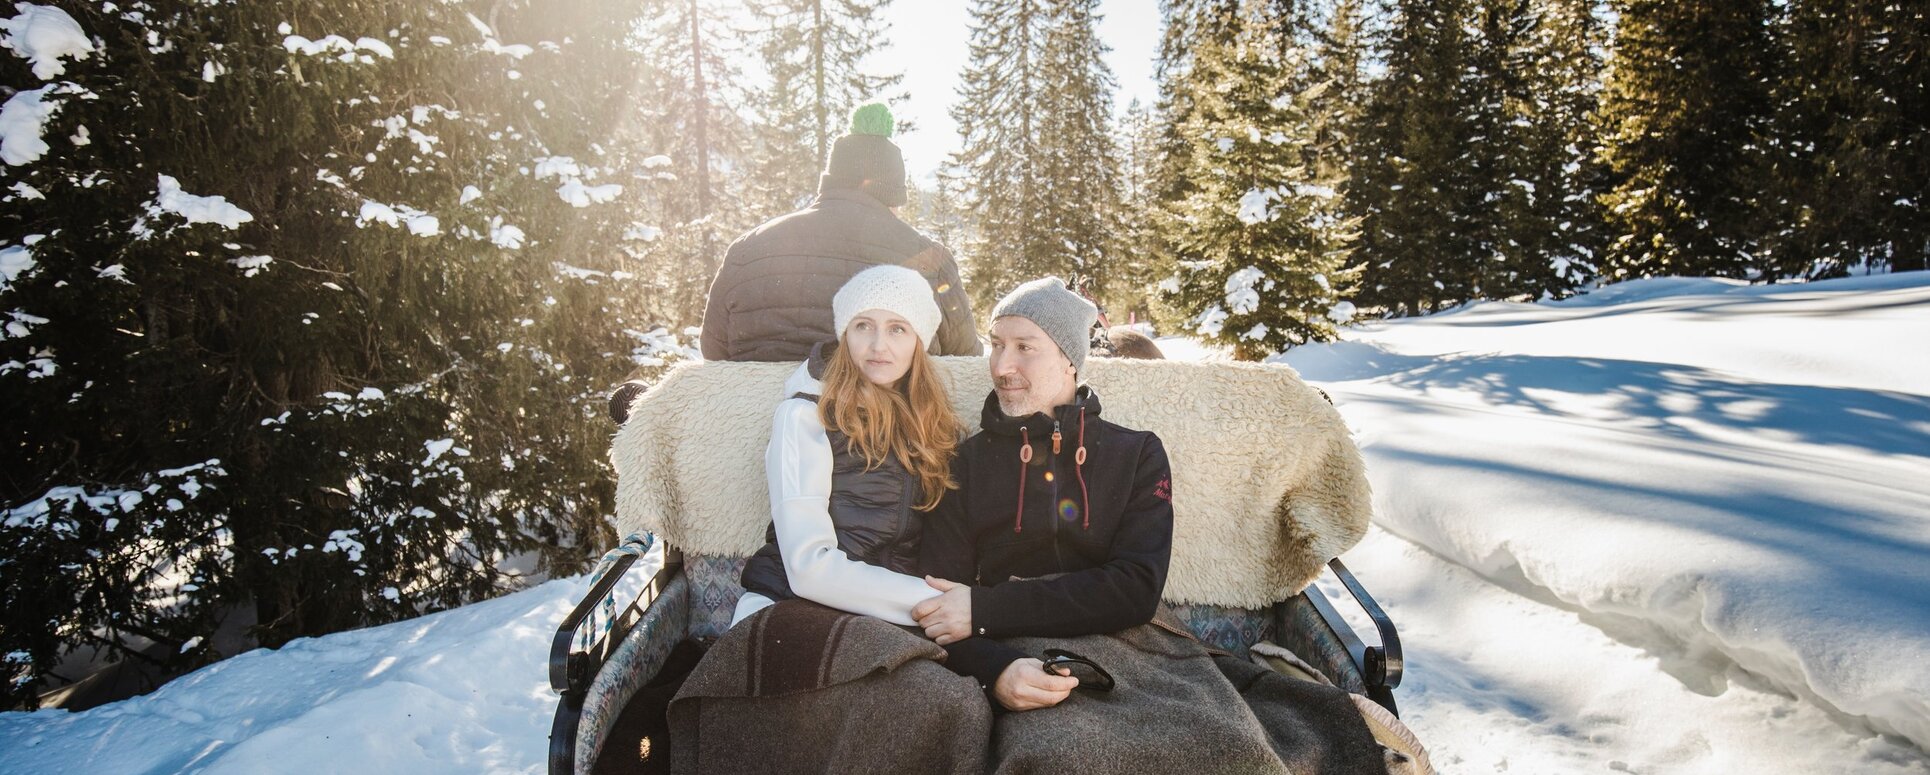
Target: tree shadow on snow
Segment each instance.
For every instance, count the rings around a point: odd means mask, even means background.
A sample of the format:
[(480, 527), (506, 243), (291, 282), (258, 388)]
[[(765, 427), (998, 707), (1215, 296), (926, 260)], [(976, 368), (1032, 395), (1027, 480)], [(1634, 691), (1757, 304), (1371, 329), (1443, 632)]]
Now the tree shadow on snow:
[(1772, 439), (1856, 449), (1883, 455), (1930, 457), (1930, 396), (1880, 390), (1754, 382), (1697, 367), (1677, 364), (1612, 359), (1518, 355), (1460, 355), (1425, 357), (1397, 355), (1355, 342), (1373, 353), (1345, 350), (1348, 365), (1312, 363), (1302, 375), (1315, 380), (1368, 379), (1417, 391), (1433, 388), (1473, 391), (1490, 404), (1526, 408), (1558, 417), (1576, 413), (1553, 403), (1561, 398), (1547, 393), (1613, 397), (1618, 401), (1611, 411), (1662, 435), (1701, 442), (1725, 442), (1695, 427), (1699, 425), (1741, 434), (1769, 434)]
[[(1835, 284), (1823, 287), (1801, 284), (1766, 286), (1741, 285), (1726, 287), (1687, 277), (1681, 289), (1660, 293), (1606, 294), (1601, 291), (1552, 302), (1534, 303), (1483, 302), (1476, 305), (1447, 310), (1428, 317), (1430, 324), (1462, 328), (1497, 328), (1609, 318), (1641, 313), (1710, 321), (1733, 321), (1756, 316), (1825, 318), (1842, 316), (1845, 311), (1829, 307), (1801, 308), (1855, 294), (1855, 314), (1900, 308), (1926, 306), (1925, 276), (1896, 275), (1854, 285)], [(1895, 298), (1881, 298), (1878, 294), (1893, 294)]]

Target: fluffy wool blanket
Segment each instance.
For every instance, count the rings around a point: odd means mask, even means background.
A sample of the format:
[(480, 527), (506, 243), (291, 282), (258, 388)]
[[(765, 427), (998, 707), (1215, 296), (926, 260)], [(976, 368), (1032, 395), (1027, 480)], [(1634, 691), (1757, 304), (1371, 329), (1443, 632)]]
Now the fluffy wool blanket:
[[(1125, 427), (1155, 431), (1165, 443), (1173, 473), (1174, 543), (1165, 594), (1166, 601), (1257, 608), (1293, 596), (1319, 575), (1327, 560), (1344, 552), (1365, 536), (1372, 501), (1361, 457), (1337, 411), (1286, 366), (1094, 358), (1088, 361), (1088, 382), (1102, 399), (1106, 418)], [(745, 557), (763, 545), (770, 513), (762, 459), (782, 385), (796, 363), (700, 362), (677, 367), (637, 400), (614, 442), (619, 534), (645, 529), (692, 553)], [(958, 416), (976, 433), (980, 407), (991, 386), (984, 357), (936, 358)]]
[(1345, 691), (1313, 682), (1293, 680), (1248, 661), (1210, 653), (1164, 610), (1155, 622), (1114, 633), (1066, 638), (1015, 637), (1001, 640), (1027, 653), (1040, 654), (1048, 647), (1068, 650), (1103, 666), (1117, 683), (1111, 692), (1076, 691), (1066, 701), (1050, 708), (996, 716), (994, 736), (994, 772), (1004, 775), (1037, 775), (1066, 772), (1127, 775), (1178, 775), (1194, 773), (1269, 773), (1301, 775), (1387, 775), (1390, 759)]
[(977, 774), (984, 771), (993, 713), (974, 679), (953, 674), (939, 663), (945, 651), (924, 638), (875, 618), (851, 614), (794, 599), (768, 607), (727, 631), (704, 657), (668, 707), (672, 773), (832, 772)]

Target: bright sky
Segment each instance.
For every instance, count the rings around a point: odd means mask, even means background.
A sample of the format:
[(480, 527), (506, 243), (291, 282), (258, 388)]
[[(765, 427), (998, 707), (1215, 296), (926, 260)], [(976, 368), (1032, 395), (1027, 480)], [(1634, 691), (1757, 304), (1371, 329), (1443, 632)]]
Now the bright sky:
[[(949, 111), (958, 98), (956, 88), (967, 61), (970, 30), (969, 4), (960, 0), (896, 0), (887, 10), (890, 44), (882, 54), (879, 70), (904, 72), (904, 88), (911, 93), (908, 102), (891, 105), (895, 115), (916, 122), (917, 130), (894, 138), (905, 154), (908, 173), (917, 181), (930, 181), (946, 157), (960, 146), (960, 138)], [(1112, 50), (1105, 56), (1119, 87), (1114, 96), (1116, 114), (1121, 114), (1134, 97), (1149, 105), (1157, 95), (1152, 71), (1161, 31), (1157, 0), (1101, 0), (1100, 40)]]

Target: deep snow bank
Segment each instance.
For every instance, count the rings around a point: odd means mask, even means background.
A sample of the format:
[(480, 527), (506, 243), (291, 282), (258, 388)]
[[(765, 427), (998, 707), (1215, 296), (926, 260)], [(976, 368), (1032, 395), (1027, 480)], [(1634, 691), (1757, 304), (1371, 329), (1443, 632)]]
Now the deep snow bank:
[(1384, 527), (1526, 595), (1555, 598), (1619, 639), (1646, 648), (1690, 688), (1709, 694), (1724, 692), (1731, 663), (1813, 702), (1930, 747), (1930, 343), (1930, 272), (1786, 286), (1748, 286), (1713, 280), (1655, 280), (1627, 283), (1558, 304), (1477, 304), (1440, 315), (1348, 330), (1346, 343), (1297, 349), (1282, 359), (1331, 392), (1360, 438), (1376, 491), (1377, 519)]
[(1732, 775), (1736, 773), (1789, 773), (1793, 775), (1930, 775), (1930, 759), (1904, 741), (1846, 730), (1815, 704), (1771, 690), (1732, 667), (1728, 689), (1715, 696), (1698, 693), (1666, 673), (1640, 648), (1611, 639), (1568, 608), (1501, 589), (1471, 571), (1378, 528), (1344, 557), (1398, 625), (1407, 661), (1405, 680), (1396, 692), (1403, 718), (1427, 745), (1433, 761), (1442, 773), (1639, 773), (1643, 775)]
[(277, 650), (256, 649), (174, 680), (153, 693), (78, 713), (55, 711), (0, 713), (0, 771), (30, 773), (112, 772), (117, 773), (409, 773), (544, 772), (548, 731), (557, 700), (547, 681), (547, 654), (554, 629), (589, 585), (579, 577), (552, 581), (512, 595), (390, 625), (294, 641)]

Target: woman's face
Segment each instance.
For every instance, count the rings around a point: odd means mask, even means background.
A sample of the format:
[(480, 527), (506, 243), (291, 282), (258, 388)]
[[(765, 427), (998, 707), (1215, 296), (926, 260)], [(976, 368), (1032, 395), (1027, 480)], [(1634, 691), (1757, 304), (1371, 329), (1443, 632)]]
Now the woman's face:
[(897, 314), (881, 309), (870, 309), (855, 315), (846, 328), (844, 350), (861, 371), (872, 383), (884, 387), (892, 387), (909, 372), (913, 358), (921, 343), (910, 323)]

